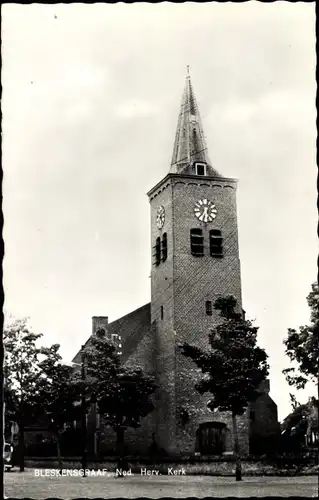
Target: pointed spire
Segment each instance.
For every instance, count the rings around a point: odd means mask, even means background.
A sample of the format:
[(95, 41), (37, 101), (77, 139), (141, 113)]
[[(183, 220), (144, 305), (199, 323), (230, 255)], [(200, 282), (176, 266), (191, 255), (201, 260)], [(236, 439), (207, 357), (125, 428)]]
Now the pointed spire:
[(200, 162), (207, 165), (207, 175), (214, 176), (220, 176), (217, 171), (212, 168), (208, 154), (206, 140), (204, 134), (198, 107), (191, 81), (189, 71), (189, 65), (187, 65), (187, 72), (185, 86), (180, 108), (171, 165), (170, 173), (194, 173), (193, 168), (195, 162)]

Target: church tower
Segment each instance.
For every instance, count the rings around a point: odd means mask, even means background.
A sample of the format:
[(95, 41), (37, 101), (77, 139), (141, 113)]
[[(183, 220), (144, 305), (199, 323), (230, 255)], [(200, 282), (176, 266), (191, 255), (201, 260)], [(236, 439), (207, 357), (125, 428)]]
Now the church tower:
[(189, 74), (187, 74), (178, 120), (170, 172), (148, 193), (151, 210), (151, 235), (152, 257), (151, 286), (151, 316), (156, 342), (156, 375), (159, 388), (156, 407), (156, 438), (159, 446), (171, 453), (191, 453), (197, 450), (201, 429), (215, 421), (226, 428), (231, 429), (229, 417), (212, 413), (206, 406), (208, 398), (195, 392), (194, 385), (200, 374), (193, 363), (180, 353), (178, 346), (185, 341), (202, 347), (208, 344), (208, 334), (221, 320), (213, 306), (216, 299), (221, 296), (232, 295), (237, 299), (238, 307), (241, 308), (241, 285), (238, 240), (236, 196), (237, 180), (224, 177), (216, 170), (210, 160), (198, 108)]

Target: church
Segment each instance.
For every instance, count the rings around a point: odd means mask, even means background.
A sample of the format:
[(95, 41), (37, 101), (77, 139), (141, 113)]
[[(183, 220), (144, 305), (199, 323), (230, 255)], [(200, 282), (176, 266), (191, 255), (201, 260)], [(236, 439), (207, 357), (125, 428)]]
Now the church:
[[(125, 442), (129, 453), (144, 455), (153, 442), (168, 455), (176, 456), (232, 454), (233, 450), (232, 423), (230, 414), (210, 411), (207, 407), (208, 395), (200, 396), (193, 387), (201, 375), (195, 365), (179, 352), (178, 344), (186, 342), (203, 347), (208, 345), (208, 333), (222, 320), (213, 306), (218, 297), (233, 295), (241, 312), (242, 306), (236, 196), (237, 180), (226, 177), (216, 170), (210, 160), (198, 107), (188, 71), (180, 108), (171, 164), (168, 173), (148, 193), (150, 207), (151, 233), (150, 251), (152, 260), (151, 281), (151, 302), (108, 324), (107, 316), (92, 317), (92, 336), (100, 328), (104, 329), (109, 339), (118, 344), (119, 352), (123, 365), (140, 366), (144, 372), (155, 376), (158, 389), (155, 396), (155, 410), (141, 421), (141, 428), (125, 430)], [(269, 381), (265, 381), (256, 400), (238, 420), (238, 430), (242, 455), (252, 454), (275, 440), (278, 430), (277, 406), (269, 395)], [(103, 425), (102, 417), (91, 414), (88, 419), (88, 430), (93, 439), (99, 437), (93, 448), (104, 454), (115, 447), (115, 431)], [(80, 351), (72, 361), (80, 363)]]

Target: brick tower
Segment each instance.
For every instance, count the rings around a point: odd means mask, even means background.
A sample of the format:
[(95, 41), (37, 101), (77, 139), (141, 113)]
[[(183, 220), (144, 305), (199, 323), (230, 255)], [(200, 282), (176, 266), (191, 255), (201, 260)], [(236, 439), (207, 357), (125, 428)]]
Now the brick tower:
[[(156, 421), (156, 438), (160, 446), (171, 453), (190, 453), (197, 450), (199, 441), (205, 439), (205, 426), (214, 425), (223, 430), (224, 450), (231, 445), (231, 426), (229, 416), (212, 413), (206, 406), (208, 397), (198, 395), (193, 387), (199, 375), (193, 363), (180, 354), (178, 345), (185, 341), (201, 346), (208, 345), (208, 332), (221, 321), (213, 305), (218, 296), (233, 295), (241, 309), (241, 286), (236, 203), (236, 180), (223, 177), (210, 163), (198, 108), (189, 74), (187, 74), (185, 88), (182, 99), (170, 171), (148, 194), (151, 208), (151, 233), (152, 255), (151, 288), (151, 321), (155, 327), (156, 349), (156, 375), (159, 388), (158, 393)], [(242, 432), (246, 436), (248, 441), (248, 432)]]

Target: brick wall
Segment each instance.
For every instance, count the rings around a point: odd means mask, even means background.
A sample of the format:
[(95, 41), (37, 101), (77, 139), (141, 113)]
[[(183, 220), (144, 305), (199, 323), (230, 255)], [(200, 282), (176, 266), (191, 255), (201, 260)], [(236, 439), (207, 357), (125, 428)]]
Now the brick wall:
[[(156, 350), (155, 331), (151, 324), (148, 325), (148, 330), (142, 337), (132, 353), (125, 362), (125, 366), (132, 367), (141, 367), (144, 373), (155, 376), (155, 358)], [(137, 428), (128, 428), (125, 432), (125, 444), (129, 451), (136, 453), (147, 453), (148, 449), (152, 442), (152, 437), (153, 433), (156, 433), (156, 412), (155, 410), (140, 421), (141, 427)], [(156, 393), (153, 397), (154, 402), (156, 405)]]
[(264, 393), (254, 402), (250, 404), (250, 428), (249, 432), (250, 440), (250, 453), (264, 453), (275, 452), (278, 450), (278, 446), (280, 435), (280, 425), (278, 421), (277, 406), (268, 394)]
[[(174, 452), (176, 432), (175, 427), (175, 336), (173, 326), (174, 298), (173, 263), (173, 222), (172, 187), (169, 181), (164, 183), (151, 200), (151, 244), (152, 260), (151, 283), (151, 319), (154, 324), (156, 339), (156, 381), (159, 388), (156, 395), (156, 439), (159, 446), (169, 452)], [(167, 243), (168, 251), (167, 260), (156, 267), (153, 254), (157, 236), (162, 239), (164, 233), (167, 233)], [(159, 230), (156, 224), (156, 217), (157, 209), (161, 204), (165, 209), (165, 222), (163, 228)], [(161, 307), (163, 307), (163, 320), (162, 318)]]
[[(181, 355), (178, 349), (178, 344), (187, 341), (207, 348), (209, 330), (219, 323), (220, 319), (214, 310), (212, 316), (206, 316), (205, 303), (209, 299), (213, 304), (219, 296), (234, 295), (241, 310), (241, 289), (236, 204), (236, 182), (228, 179), (199, 178), (194, 176), (174, 175), (168, 177), (150, 193), (151, 213), (151, 230), (152, 248), (155, 244), (156, 238), (166, 232), (168, 241), (168, 258), (158, 266), (152, 265), (152, 321), (156, 320), (157, 334), (157, 376), (160, 387), (160, 395), (158, 401), (158, 416), (157, 437), (161, 445), (172, 453), (190, 453), (195, 451), (196, 439), (196, 431), (201, 421), (216, 421), (225, 422), (231, 431), (230, 416), (213, 414), (206, 406), (207, 396), (202, 397), (195, 392), (194, 385), (200, 374), (193, 363)], [(194, 203), (205, 197), (215, 203), (218, 212), (215, 221), (206, 225), (194, 217)], [(224, 240), (224, 258), (214, 258), (209, 255), (209, 229), (221, 229)], [(205, 257), (193, 257), (190, 251), (190, 232), (191, 228), (202, 228), (204, 235)], [(243, 417), (238, 424), (242, 451), (248, 452), (248, 424), (247, 417)], [(164, 227), (160, 230), (156, 227), (156, 212), (159, 205), (165, 206), (166, 218)], [(190, 419), (186, 424), (180, 415), (186, 407)], [(163, 305), (164, 319), (159, 313)]]

